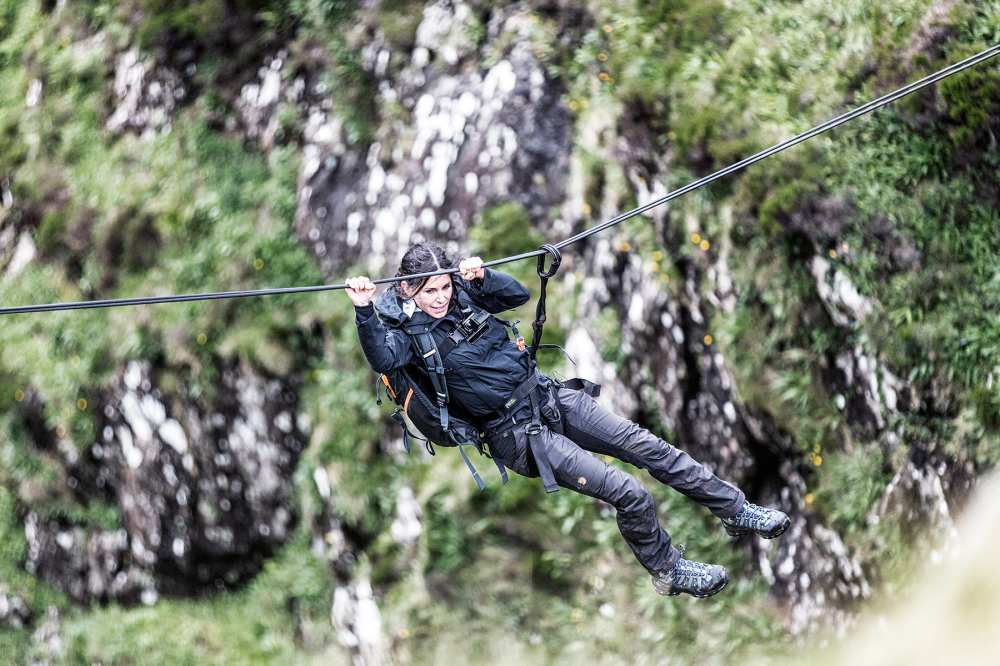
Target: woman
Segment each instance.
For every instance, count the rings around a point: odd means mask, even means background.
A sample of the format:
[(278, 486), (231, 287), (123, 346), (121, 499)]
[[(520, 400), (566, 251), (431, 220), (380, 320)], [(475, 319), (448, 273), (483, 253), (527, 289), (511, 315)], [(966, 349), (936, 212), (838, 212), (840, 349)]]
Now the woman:
[[(583, 391), (566, 388), (534, 370), (524, 346), (509, 340), (505, 327), (493, 320), (484, 333), (451, 348), (444, 362), (450, 405), (458, 405), (486, 435), (492, 457), (522, 475), (541, 478), (550, 492), (560, 486), (603, 500), (616, 508), (619, 530), (638, 560), (651, 574), (654, 588), (659, 594), (708, 597), (722, 590), (729, 580), (724, 567), (685, 560), (660, 525), (651, 494), (632, 476), (591, 454), (607, 454), (646, 470), (659, 481), (692, 498), (713, 512), (732, 536), (753, 532), (768, 539), (781, 535), (790, 523), (785, 513), (748, 503), (740, 490), (716, 477), (703, 465), (635, 423), (607, 411)], [(459, 263), (460, 278), (448, 274), (399, 283), (380, 296), (379, 304), (388, 303), (407, 314), (413, 324), (428, 323), (439, 345), (460, 324), (459, 290), (466, 292), (468, 302), (492, 314), (522, 305), (530, 298), (527, 289), (510, 276), (482, 266), (482, 259), (473, 256)], [(403, 329), (385, 327), (372, 303), (376, 288), (366, 276), (347, 279), (347, 293), (355, 307), (359, 337), (366, 357), (375, 372), (386, 372), (421, 360)], [(455, 266), (439, 245), (422, 242), (406, 250), (397, 276), (430, 272)]]

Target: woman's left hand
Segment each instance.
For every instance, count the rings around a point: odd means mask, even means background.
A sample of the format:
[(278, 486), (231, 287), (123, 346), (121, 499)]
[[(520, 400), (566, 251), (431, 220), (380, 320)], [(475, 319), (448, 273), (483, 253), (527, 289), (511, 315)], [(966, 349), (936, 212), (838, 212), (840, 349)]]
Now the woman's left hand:
[(485, 270), (481, 257), (471, 257), (462, 260), (459, 265), (460, 272), (463, 279), (470, 281), (474, 279), (483, 279), (485, 276)]

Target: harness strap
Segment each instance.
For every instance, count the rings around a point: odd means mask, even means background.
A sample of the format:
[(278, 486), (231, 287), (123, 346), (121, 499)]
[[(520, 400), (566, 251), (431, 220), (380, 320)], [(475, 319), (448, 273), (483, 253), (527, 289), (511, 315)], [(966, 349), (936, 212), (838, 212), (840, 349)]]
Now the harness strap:
[(448, 412), (447, 408), (449, 397), (446, 383), (443, 377), (445, 370), (441, 356), (432, 336), (429, 332), (421, 332), (413, 336), (419, 352), (424, 362), (428, 375), (436, 394), (436, 403), (440, 410), (440, 421), (443, 430), (447, 431), (449, 422)]
[(546, 492), (551, 493), (558, 491), (559, 487), (555, 480), (548, 454), (543, 445), (541, 437), (542, 425), (537, 391), (533, 391), (529, 394), (532, 414), (532, 421), (525, 426), (527, 442), (535, 461)]
[[(534, 361), (541, 342), (544, 324), (546, 320), (546, 293), (547, 281), (556, 274), (561, 263), (561, 252), (553, 244), (545, 244), (540, 249), (544, 250), (546, 254), (539, 255), (537, 265), (537, 273), (540, 279), (540, 293), (536, 309), (536, 318), (532, 325), (533, 333), (533, 338), (530, 350), (530, 358)], [(551, 255), (552, 259), (549, 269), (545, 269), (546, 255)]]
[(525, 397), (531, 394), (538, 385), (540, 380), (540, 374), (536, 372), (532, 372), (528, 378), (513, 390), (510, 398), (504, 403), (503, 408), (504, 412), (508, 410), (519, 402)]
[[(475, 480), (480, 491), (485, 490), (486, 486), (485, 482), (484, 482), (469, 458), (465, 450), (467, 445), (459, 445), (458, 447), (461, 455), (470, 472)], [(500, 469), (504, 478), (504, 483), (506, 483), (506, 477), (505, 470)]]
[(502, 481), (502, 485), (506, 485), (509, 480), (507, 472), (505, 467), (502, 462), (495, 458), (486, 454), (492, 459), (499, 472)]

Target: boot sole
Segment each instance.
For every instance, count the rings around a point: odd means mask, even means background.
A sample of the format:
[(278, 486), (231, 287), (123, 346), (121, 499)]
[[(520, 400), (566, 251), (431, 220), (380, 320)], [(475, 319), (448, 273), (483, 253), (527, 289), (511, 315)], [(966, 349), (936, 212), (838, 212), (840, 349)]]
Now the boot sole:
[(735, 537), (743, 536), (752, 532), (760, 536), (765, 539), (773, 539), (779, 537), (787, 530), (790, 525), (790, 519), (786, 518), (780, 525), (770, 532), (758, 532), (748, 529), (744, 529), (732, 528), (726, 525), (726, 530), (729, 535)]
[(685, 592), (672, 590), (665, 596), (678, 596), (683, 593), (689, 594), (691, 596), (697, 598), (707, 598), (719, 593), (726, 587), (729, 581), (728, 576), (727, 576), (715, 587), (703, 593)]

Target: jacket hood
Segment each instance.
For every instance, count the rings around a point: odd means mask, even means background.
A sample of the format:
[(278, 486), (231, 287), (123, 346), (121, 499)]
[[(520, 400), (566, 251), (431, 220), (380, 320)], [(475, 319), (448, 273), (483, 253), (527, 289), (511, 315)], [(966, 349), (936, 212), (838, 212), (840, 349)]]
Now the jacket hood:
[(396, 289), (388, 289), (376, 298), (373, 304), (376, 312), (381, 320), (387, 325), (395, 327), (399, 327), (410, 318), (403, 309), (403, 304)]

